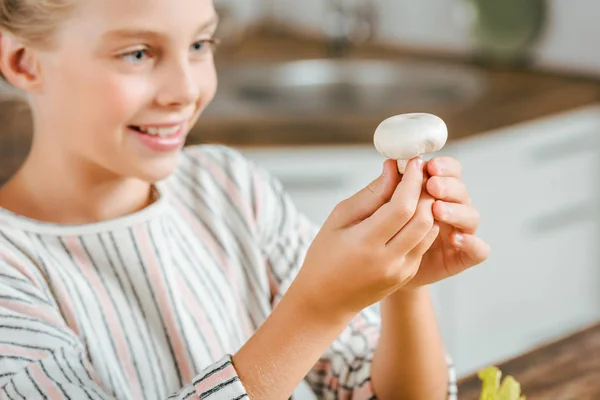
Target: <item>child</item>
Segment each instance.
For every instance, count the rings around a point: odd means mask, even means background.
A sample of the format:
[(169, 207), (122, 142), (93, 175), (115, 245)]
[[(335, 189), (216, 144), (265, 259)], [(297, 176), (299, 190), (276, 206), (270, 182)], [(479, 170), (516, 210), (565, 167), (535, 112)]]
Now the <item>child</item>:
[[(27, 95), (36, 127), (31, 150), (21, 169), (0, 189), (0, 397), (8, 399), (286, 399), (304, 378), (321, 399), (442, 399), (455, 393), (455, 377), (450, 374), (426, 286), (482, 262), (488, 255), (487, 245), (475, 235), (479, 219), (460, 177), (460, 165), (453, 158), (436, 158), (426, 164), (414, 158), (401, 180), (392, 160), (385, 162), (384, 173), (363, 190), (339, 204), (319, 232), (296, 209), (277, 181), (231, 148), (210, 145), (182, 148), (188, 131), (215, 93), (216, 80), (211, 43), (217, 21), (211, 0), (1, 0), (0, 68), (6, 81)], [(381, 300), (382, 323), (367, 307)]]

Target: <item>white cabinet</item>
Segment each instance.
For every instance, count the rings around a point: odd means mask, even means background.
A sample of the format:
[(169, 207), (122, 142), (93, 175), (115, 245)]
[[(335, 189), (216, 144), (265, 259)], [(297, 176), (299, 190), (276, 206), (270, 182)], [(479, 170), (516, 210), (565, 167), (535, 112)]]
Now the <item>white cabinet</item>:
[(592, 107), (478, 136), (474, 139), (457, 143), (446, 150), (463, 162), (464, 179), (482, 216), (481, 234), (492, 246), (491, 256), (486, 262), (446, 282), (454, 316), (451, 320), (450, 345), (457, 362), (459, 374), (471, 372), (479, 367), (513, 357), (542, 343), (560, 336), (600, 319), (600, 264), (597, 249), (600, 243), (598, 206), (600, 154), (600, 110)]
[[(469, 188), (473, 202), (481, 212), (482, 220), (480, 234), (492, 247), (490, 259), (478, 266), (432, 287), (444, 339), (457, 364), (458, 375), (462, 375), (513, 356), (600, 319), (600, 258), (597, 250), (600, 246), (599, 222), (600, 166), (600, 107), (588, 107), (566, 113), (478, 135), (469, 139), (451, 142), (440, 152), (460, 159), (464, 169), (463, 178)], [(361, 189), (380, 173), (383, 159), (371, 146), (340, 148), (242, 150), (279, 177), (300, 209), (320, 224), (339, 201)]]

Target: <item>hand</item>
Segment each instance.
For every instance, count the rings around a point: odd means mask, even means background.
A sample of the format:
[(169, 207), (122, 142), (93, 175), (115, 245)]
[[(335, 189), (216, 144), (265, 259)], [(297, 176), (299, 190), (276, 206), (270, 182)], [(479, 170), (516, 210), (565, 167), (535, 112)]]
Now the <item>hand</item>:
[(422, 255), (428, 249), (435, 238), (432, 231), (434, 220), (432, 210), (434, 199), (423, 191), (424, 175), (424, 165), (422, 159), (414, 159), (409, 162), (401, 182), (395, 161), (387, 160), (384, 166), (384, 174), (358, 193), (337, 205), (310, 246), (303, 265), (289, 292), (301, 295), (303, 301), (310, 304), (312, 309), (327, 318), (346, 318), (393, 293), (412, 279), (418, 270)]
[(467, 188), (461, 178), (462, 167), (456, 159), (449, 157), (441, 157), (430, 160), (426, 165), (426, 170), (429, 177), (425, 185), (425, 191), (436, 199), (433, 208), (433, 213), (439, 234), (429, 250), (425, 252), (418, 272), (413, 279), (404, 288), (409, 289), (433, 283), (457, 274), (484, 261), (489, 255), (489, 246), (480, 238), (475, 235), (479, 225), (479, 214), (476, 208), (472, 206)]

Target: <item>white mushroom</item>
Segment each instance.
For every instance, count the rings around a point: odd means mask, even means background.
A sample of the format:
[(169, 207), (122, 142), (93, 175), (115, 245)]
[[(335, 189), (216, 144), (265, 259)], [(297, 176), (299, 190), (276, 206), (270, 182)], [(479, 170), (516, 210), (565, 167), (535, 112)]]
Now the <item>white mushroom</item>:
[(394, 116), (386, 119), (379, 124), (374, 134), (374, 143), (376, 150), (386, 158), (397, 160), (398, 168), (400, 173), (404, 173), (408, 161), (412, 158), (439, 151), (446, 143), (448, 134), (446, 125), (442, 119), (434, 115), (425, 113), (409, 113)]

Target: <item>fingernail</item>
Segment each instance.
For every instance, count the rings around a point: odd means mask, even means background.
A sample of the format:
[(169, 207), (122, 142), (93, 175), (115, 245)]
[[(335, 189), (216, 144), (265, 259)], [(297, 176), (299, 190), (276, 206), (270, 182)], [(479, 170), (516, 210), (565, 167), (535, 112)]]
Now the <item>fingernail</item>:
[(422, 170), (424, 164), (424, 160), (420, 157), (418, 157), (417, 160), (417, 167)]
[(457, 232), (455, 235), (455, 244), (459, 247), (461, 247), (462, 246), (464, 242), (464, 238), (463, 234)]
[(441, 201), (439, 203), (441, 210), (442, 217), (443, 219), (447, 219), (451, 211), (449, 206), (445, 203)]

